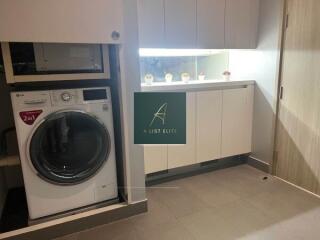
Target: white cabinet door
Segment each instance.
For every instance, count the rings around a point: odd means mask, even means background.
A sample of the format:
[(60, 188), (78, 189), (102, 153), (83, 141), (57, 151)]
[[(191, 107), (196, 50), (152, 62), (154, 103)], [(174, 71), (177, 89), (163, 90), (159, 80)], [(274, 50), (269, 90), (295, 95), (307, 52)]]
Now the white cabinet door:
[(197, 0), (197, 47), (204, 49), (223, 49), (224, 45), (225, 23), (224, 24), (225, 18), (225, 8), (226, 0)]
[(197, 133), (197, 162), (203, 162), (212, 160), (219, 159), (221, 155), (221, 142), (222, 104), (222, 93), (221, 89), (216, 91), (206, 91), (197, 93), (196, 107), (197, 111), (196, 110), (197, 123), (196, 127)]
[(165, 0), (165, 27), (166, 47), (171, 48), (196, 48), (196, 38), (197, 33), (196, 28), (197, 28), (196, 23), (196, 0)]
[(253, 102), (254, 86), (249, 86), (246, 88), (223, 90), (223, 94), (222, 127), (222, 142), (221, 153), (222, 157), (227, 157), (251, 152), (252, 126), (253, 106)]
[[(114, 0), (70, 0), (66, 1), (48, 0), (0, 0), (0, 41), (9, 42), (7, 41), (18, 42), (57, 42), (80, 43), (117, 43), (121, 42), (122, 32), (122, 1)], [(121, 37), (116, 36), (113, 32), (118, 32)]]
[(253, 49), (257, 47), (257, 36), (259, 13), (259, 0), (226, 0), (225, 33), (225, 39), (226, 49)]
[(165, 29), (164, 22), (165, 24), (164, 15), (164, 0), (138, 0), (138, 7), (139, 29), (139, 34), (140, 48), (158, 48), (164, 46), (165, 33)]
[(153, 173), (166, 170), (168, 169), (168, 158), (167, 154), (168, 149), (167, 145), (144, 145), (144, 152), (145, 170), (145, 174)]
[(187, 122), (186, 137), (186, 145), (168, 145), (168, 165), (169, 169), (184, 166), (191, 165), (196, 163), (196, 129), (195, 131), (196, 125), (196, 93), (191, 93), (187, 93), (187, 109), (186, 118)]

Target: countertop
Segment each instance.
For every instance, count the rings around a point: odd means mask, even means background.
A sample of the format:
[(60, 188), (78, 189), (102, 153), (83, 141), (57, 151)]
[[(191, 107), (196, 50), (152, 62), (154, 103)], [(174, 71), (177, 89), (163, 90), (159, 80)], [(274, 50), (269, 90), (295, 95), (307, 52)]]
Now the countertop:
[(152, 83), (152, 85), (148, 85), (144, 83), (141, 84), (141, 88), (143, 92), (166, 91), (201, 91), (211, 89), (223, 89), (243, 87), (250, 85), (254, 85), (256, 81), (252, 80), (232, 80), (228, 81), (220, 80), (204, 80), (202, 81), (198, 80), (194, 80), (196, 81), (191, 81), (187, 83), (181, 82), (176, 82), (168, 83), (164, 82)]

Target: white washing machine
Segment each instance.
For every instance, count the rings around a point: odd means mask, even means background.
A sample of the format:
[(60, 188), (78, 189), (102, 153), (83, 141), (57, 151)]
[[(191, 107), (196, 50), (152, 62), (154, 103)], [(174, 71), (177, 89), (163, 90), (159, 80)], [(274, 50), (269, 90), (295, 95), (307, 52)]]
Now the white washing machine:
[(21, 162), (27, 198), (30, 219), (36, 219), (117, 198), (118, 194), (117, 183), (114, 138), (112, 106), (110, 89), (106, 87), (101, 88), (71, 89), (41, 91), (13, 92), (11, 94), (20, 153)]

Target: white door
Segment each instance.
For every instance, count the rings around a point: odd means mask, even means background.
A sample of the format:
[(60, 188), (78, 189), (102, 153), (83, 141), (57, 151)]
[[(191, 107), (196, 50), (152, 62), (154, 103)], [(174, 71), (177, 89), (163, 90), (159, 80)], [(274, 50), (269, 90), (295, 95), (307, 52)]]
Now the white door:
[(153, 173), (166, 170), (168, 169), (168, 158), (167, 153), (168, 155), (168, 149), (167, 145), (144, 145), (144, 152), (145, 170), (145, 174)]
[(225, 39), (226, 49), (253, 49), (257, 47), (257, 36), (259, 13), (259, 0), (226, 0), (225, 23)]
[(122, 39), (122, 1), (116, 0), (70, 0), (66, 1), (48, 0), (1, 0), (0, 5), (0, 42), (47, 42), (84, 43), (119, 43)]
[(224, 49), (225, 21), (225, 8), (226, 0), (197, 0), (197, 47), (205, 49)]
[(197, 134), (197, 162), (203, 162), (212, 160), (219, 159), (221, 155), (221, 142), (222, 104), (222, 93), (221, 89), (216, 91), (206, 91), (197, 93), (196, 108), (196, 112), (197, 122), (196, 126)]
[(249, 86), (246, 88), (223, 90), (222, 123), (222, 136), (221, 157), (225, 157), (248, 153), (251, 152), (252, 126), (253, 106), (253, 102), (254, 86)]
[(196, 129), (195, 131), (196, 125), (196, 93), (187, 93), (187, 114), (186, 118), (187, 122), (186, 137), (187, 137), (185, 145), (168, 145), (168, 165), (169, 169), (184, 166), (191, 165), (196, 163)]
[(159, 48), (164, 47), (165, 32), (165, 28), (164, 23), (165, 23), (164, 16), (164, 0), (138, 0), (138, 8), (139, 30), (139, 34), (140, 48)]
[(170, 48), (196, 48), (196, 27), (197, 29), (196, 22), (196, 0), (165, 0), (165, 26), (166, 46)]

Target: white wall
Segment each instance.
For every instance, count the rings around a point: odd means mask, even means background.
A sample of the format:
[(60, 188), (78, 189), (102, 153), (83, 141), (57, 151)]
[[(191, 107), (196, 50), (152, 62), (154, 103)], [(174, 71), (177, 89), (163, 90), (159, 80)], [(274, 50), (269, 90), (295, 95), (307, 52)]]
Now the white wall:
[(134, 92), (141, 92), (139, 59), (138, 48), (139, 50), (138, 31), (137, 1), (129, 0), (123, 0), (124, 6), (124, 43), (121, 48), (120, 53), (121, 83), (122, 93), (123, 109), (125, 116), (123, 127), (126, 134), (125, 143), (126, 152), (125, 153), (126, 165), (129, 170), (127, 175), (129, 187), (128, 191), (132, 192), (128, 196), (130, 203), (141, 201), (146, 199), (145, 186), (144, 159), (142, 146), (134, 144)]
[(252, 157), (267, 163), (272, 163), (273, 154), (274, 134), (276, 106), (278, 77), (280, 57), (281, 29), (282, 27), (282, 19), (284, 0), (261, 0), (260, 9), (259, 35), (258, 46), (257, 50), (234, 50), (230, 52), (230, 70), (234, 79), (245, 79), (256, 80), (254, 113), (253, 130), (253, 150)]

